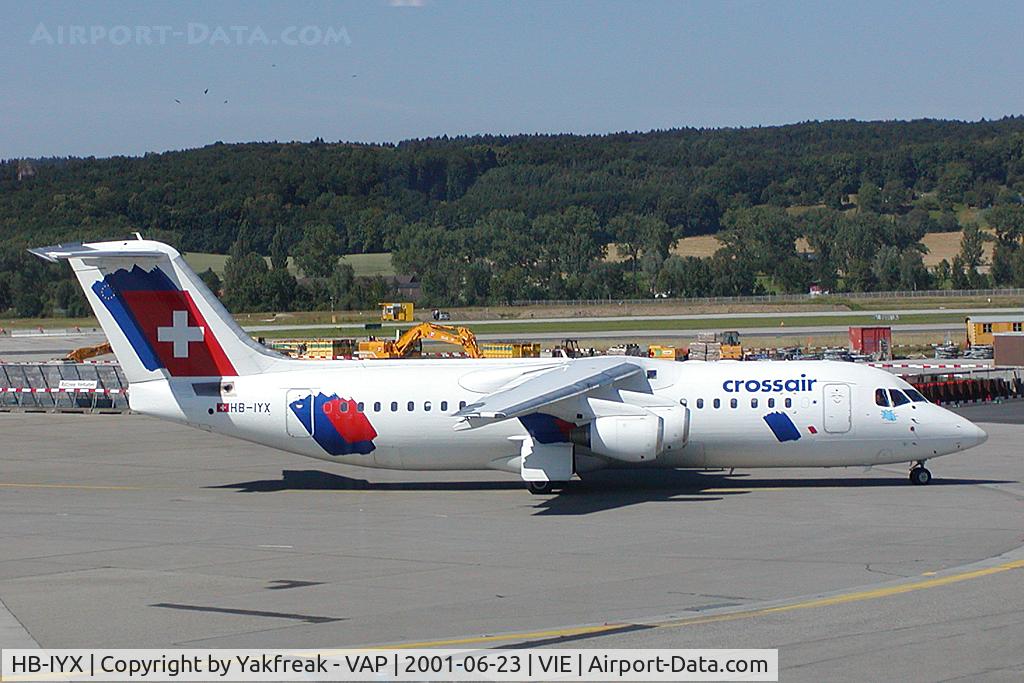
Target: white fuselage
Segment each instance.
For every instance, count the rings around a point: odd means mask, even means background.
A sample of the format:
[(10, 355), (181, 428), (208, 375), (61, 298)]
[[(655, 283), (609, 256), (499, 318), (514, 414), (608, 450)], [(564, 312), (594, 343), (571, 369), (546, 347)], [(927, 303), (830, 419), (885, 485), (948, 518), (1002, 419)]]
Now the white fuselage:
[[(497, 469), (519, 472), (519, 440), (529, 432), (518, 418), (466, 429), (455, 429), (463, 420), (452, 415), (461, 407), (514, 382), (524, 371), (573, 362), (565, 359), (347, 361), (294, 361), (280, 371), (234, 378), (156, 380), (131, 384), (130, 400), (133, 410), (318, 459), (369, 467), (420, 470)], [(643, 466), (692, 468), (837, 466), (870, 465), (923, 460), (971, 448), (985, 440), (985, 433), (966, 420), (938, 406), (921, 401), (886, 407), (876, 402), (876, 389), (910, 389), (904, 381), (884, 371), (849, 363), (817, 361), (771, 362), (680, 362), (637, 358), (647, 371), (642, 398), (686, 407), (686, 446), (663, 453)], [(321, 393), (354, 402), (375, 431), (370, 452), (330, 455), (300, 422), (291, 406), (297, 397)], [(577, 460), (588, 468), (627, 464), (596, 455), (577, 445)], [(581, 425), (594, 416), (581, 413), (556, 416)], [(629, 403), (638, 394), (622, 392), (615, 399)], [(780, 433), (768, 422), (784, 423)]]

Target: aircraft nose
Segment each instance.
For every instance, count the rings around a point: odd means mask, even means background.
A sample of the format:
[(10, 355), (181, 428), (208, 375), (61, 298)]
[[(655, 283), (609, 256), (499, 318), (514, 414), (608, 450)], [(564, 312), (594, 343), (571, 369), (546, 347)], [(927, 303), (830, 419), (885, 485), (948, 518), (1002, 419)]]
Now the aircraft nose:
[(963, 449), (973, 448), (984, 443), (988, 438), (987, 433), (972, 422), (964, 418), (959, 417), (955, 425), (956, 438), (962, 443)]
[(984, 443), (988, 440), (988, 434), (982, 429), (972, 423), (968, 423), (970, 427), (966, 430), (968, 435), (967, 440), (970, 445), (967, 447), (972, 447), (980, 445)]

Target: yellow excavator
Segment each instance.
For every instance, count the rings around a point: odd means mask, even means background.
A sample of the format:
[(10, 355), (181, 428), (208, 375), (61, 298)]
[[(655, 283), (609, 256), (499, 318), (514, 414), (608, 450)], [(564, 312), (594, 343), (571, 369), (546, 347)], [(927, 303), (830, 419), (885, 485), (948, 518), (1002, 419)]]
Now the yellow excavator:
[(105, 342), (98, 345), (77, 348), (68, 353), (64, 360), (74, 361), (79, 363), (83, 362), (87, 359), (112, 353), (112, 349), (109, 343)]
[(446, 343), (461, 346), (470, 358), (482, 358), (474, 333), (467, 328), (429, 323), (422, 323), (409, 329), (396, 340), (370, 339), (358, 343), (358, 354), (360, 358), (378, 359), (403, 358), (419, 355), (423, 340)]

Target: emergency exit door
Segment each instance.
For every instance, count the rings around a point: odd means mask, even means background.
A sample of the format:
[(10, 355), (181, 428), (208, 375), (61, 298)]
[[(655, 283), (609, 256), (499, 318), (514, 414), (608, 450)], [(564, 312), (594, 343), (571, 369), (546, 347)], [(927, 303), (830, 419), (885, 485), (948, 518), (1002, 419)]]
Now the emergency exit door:
[(851, 393), (849, 385), (843, 384), (827, 384), (823, 386), (824, 426), (825, 431), (829, 433), (844, 433), (849, 431), (851, 427)]

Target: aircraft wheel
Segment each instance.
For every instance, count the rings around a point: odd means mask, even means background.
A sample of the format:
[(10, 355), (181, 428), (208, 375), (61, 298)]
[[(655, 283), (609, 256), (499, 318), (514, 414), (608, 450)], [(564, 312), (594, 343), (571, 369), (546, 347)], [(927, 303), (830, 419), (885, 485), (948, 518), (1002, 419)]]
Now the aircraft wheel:
[(562, 482), (542, 481), (529, 481), (527, 484), (528, 491), (532, 494), (537, 495), (545, 495), (554, 492), (555, 488), (564, 484)]
[(915, 485), (925, 485), (931, 482), (932, 476), (929, 470), (922, 466), (915, 466), (910, 472), (909, 477), (911, 482)]

